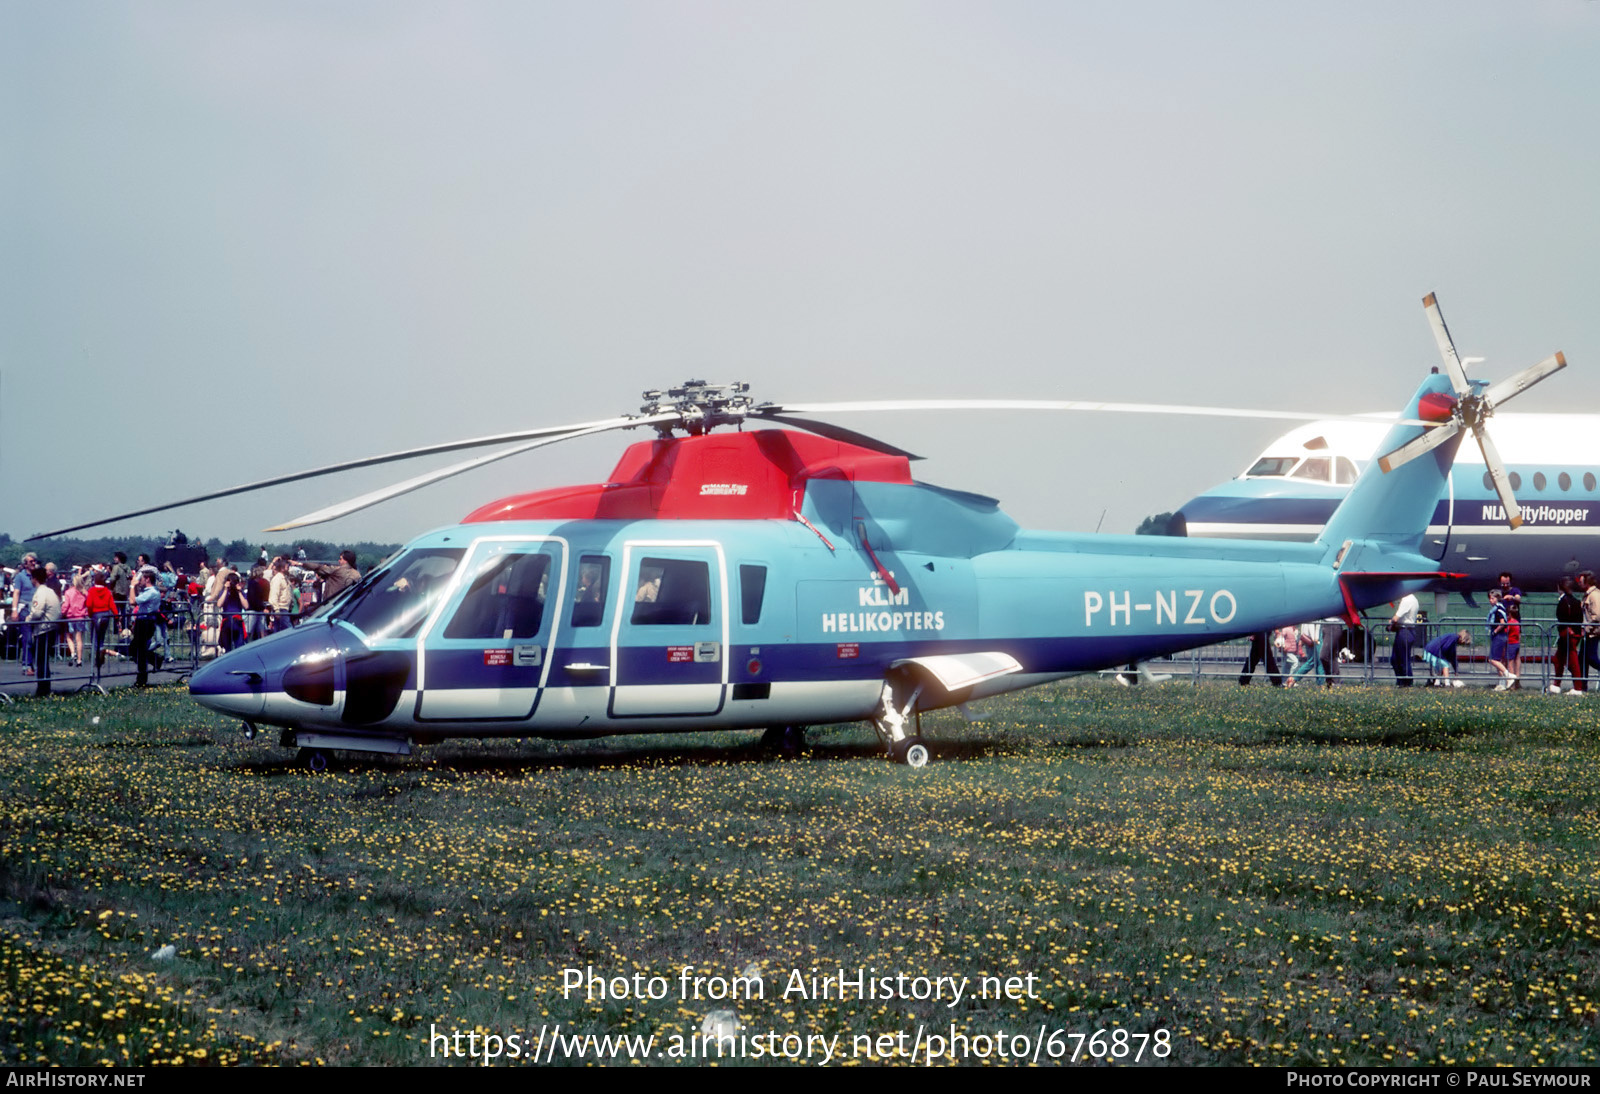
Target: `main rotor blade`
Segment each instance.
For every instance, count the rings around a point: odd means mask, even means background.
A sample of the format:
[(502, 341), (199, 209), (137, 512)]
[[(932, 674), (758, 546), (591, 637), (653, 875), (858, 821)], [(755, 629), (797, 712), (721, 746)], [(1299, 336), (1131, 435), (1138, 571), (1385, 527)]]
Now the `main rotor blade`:
[(1566, 366), (1564, 354), (1559, 351), (1552, 356), (1506, 379), (1490, 386), (1484, 393), (1483, 397), (1491, 407), (1497, 407), (1512, 398)]
[(1513, 492), (1504, 465), (1498, 452), (1482, 423), (1475, 423), (1472, 430), (1482, 453), (1487, 468), (1497, 493), (1504, 507), (1509, 527), (1514, 530), (1523, 523), (1520, 509)]
[(330, 521), (488, 464), (544, 446), (562, 441), (605, 431), (611, 427), (603, 426), (535, 440), (499, 452), (477, 457), (430, 472), (330, 506), (263, 530), (267, 532), (280, 532)]
[(1465, 375), (1464, 369), (1457, 354), (1434, 294), (1430, 293), (1423, 300), (1424, 306), (1444, 363), (1447, 375), (1457, 396), (1462, 397), (1471, 392), (1471, 386)]
[(911, 460), (920, 460), (922, 457), (868, 435), (828, 422), (776, 413), (763, 412), (759, 409), (751, 412), (748, 416), (795, 427), (828, 438), (894, 456), (901, 456)]
[(427, 446), (335, 464), (275, 477), (123, 513), (28, 537), (30, 541), (59, 535), (184, 506), (334, 473), (408, 459), (477, 447), (484, 447), (542, 438), (558, 439), (611, 429), (631, 428), (661, 421), (678, 421), (677, 413), (662, 413), (646, 416), (617, 418), (488, 436)]
[(1457, 434), (1460, 428), (1459, 423), (1452, 421), (1432, 429), (1380, 458), (1379, 465), (1382, 471), (1386, 473), (1434, 449)]
[(1410, 425), (1432, 425), (1437, 423), (1411, 419), (1399, 419), (1385, 413), (1347, 415), (1262, 409), (1211, 407), (1185, 405), (1056, 400), (926, 399), (827, 403), (793, 403), (771, 404), (759, 409), (792, 414), (824, 414), (866, 412), (974, 410), (1097, 411), (1105, 412), (1306, 421), (1363, 421)]

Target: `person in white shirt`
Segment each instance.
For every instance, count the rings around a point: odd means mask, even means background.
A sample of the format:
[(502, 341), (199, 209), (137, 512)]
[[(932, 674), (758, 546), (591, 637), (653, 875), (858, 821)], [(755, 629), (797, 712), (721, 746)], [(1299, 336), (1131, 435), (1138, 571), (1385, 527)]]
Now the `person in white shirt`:
[(288, 562), (281, 556), (272, 561), (272, 575), (269, 588), (268, 603), (272, 613), (271, 628), (273, 632), (288, 629), (291, 625), (292, 590)]
[(1412, 653), (1415, 640), (1415, 627), (1420, 603), (1414, 594), (1407, 594), (1397, 602), (1395, 612), (1388, 627), (1394, 635), (1392, 649), (1391, 662), (1397, 685), (1401, 687), (1413, 686)]
[(36, 696), (48, 696), (51, 691), (51, 660), (54, 650), (58, 622), (62, 616), (61, 599), (48, 582), (48, 570), (36, 564), (30, 575), (36, 585), (28, 609), (27, 618), (32, 628), (33, 656), (36, 679)]

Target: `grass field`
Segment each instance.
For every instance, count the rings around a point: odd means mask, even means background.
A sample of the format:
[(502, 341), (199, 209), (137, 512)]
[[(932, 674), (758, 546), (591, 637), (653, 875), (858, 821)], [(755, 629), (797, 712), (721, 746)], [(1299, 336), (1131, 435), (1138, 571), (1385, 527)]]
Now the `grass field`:
[[(61, 698), (0, 707), (0, 1052), (5, 1063), (427, 1063), (433, 1031), (532, 1036), (559, 1022), (566, 1033), (692, 1035), (714, 1009), (735, 1009), (748, 1031), (841, 1036), (844, 1057), (855, 1036), (926, 1030), (1071, 1035), (1170, 1035), (1171, 1064), (1595, 1063), (1600, 1015), (1600, 714), (1584, 700), (1525, 695), (1169, 685), (1126, 690), (1087, 680), (988, 703), (976, 726), (945, 713), (927, 720), (937, 760), (922, 772), (885, 763), (864, 726), (816, 730), (800, 759), (769, 758), (735, 734), (562, 743), (463, 743), (312, 775), (173, 689), (103, 698)], [(971, 976), (963, 1002), (782, 998), (791, 971), (837, 973)], [(660, 1001), (563, 997), (562, 969), (590, 966), (605, 976), (661, 976), (671, 989)], [(757, 964), (766, 995), (736, 1004), (681, 997), (680, 968), (728, 978)], [(979, 977), (1033, 974), (1032, 999), (973, 999)]]

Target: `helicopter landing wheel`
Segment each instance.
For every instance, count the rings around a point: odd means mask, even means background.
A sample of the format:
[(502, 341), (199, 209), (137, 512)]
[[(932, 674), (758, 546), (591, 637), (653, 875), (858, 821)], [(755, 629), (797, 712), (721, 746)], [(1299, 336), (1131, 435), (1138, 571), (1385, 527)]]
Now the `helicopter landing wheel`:
[(312, 773), (319, 774), (327, 770), (329, 762), (329, 757), (323, 749), (310, 749), (302, 748), (297, 755), (297, 761)]
[(915, 770), (927, 766), (931, 759), (931, 752), (925, 743), (918, 737), (911, 737), (896, 743), (891, 752), (891, 756), (895, 761), (900, 762)]

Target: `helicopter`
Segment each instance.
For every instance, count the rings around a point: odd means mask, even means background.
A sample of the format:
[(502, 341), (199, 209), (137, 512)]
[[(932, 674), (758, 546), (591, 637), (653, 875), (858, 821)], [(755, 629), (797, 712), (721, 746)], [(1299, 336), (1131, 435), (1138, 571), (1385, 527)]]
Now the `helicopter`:
[(268, 725), (315, 771), (335, 752), (404, 754), (455, 736), (575, 738), (712, 729), (762, 730), (786, 752), (799, 748), (807, 725), (866, 720), (890, 758), (919, 769), (933, 756), (920, 731), (921, 713), (1313, 619), (1346, 617), (1448, 578), (1421, 545), (1464, 433), (1476, 438), (1514, 528), (1520, 513), (1486, 428), (1497, 406), (1566, 365), (1559, 353), (1496, 385), (1468, 379), (1431, 294), (1425, 302), (1445, 366), (1426, 377), (1332, 517), (1313, 542), (1284, 543), (1023, 531), (992, 498), (913, 480), (910, 452), (816, 416), (867, 410), (986, 409), (1189, 413), (1316, 420), (1327, 416), (1252, 410), (1034, 400), (936, 400), (819, 404), (755, 403), (744, 383), (691, 382), (647, 393), (639, 414), (429, 446), (297, 473), (93, 522), (97, 524), (359, 466), (476, 447), (501, 448), (270, 528), (276, 532), (335, 518), (484, 464), (570, 437), (649, 427), (656, 436), (629, 446), (606, 481), (503, 497), (411, 542), (294, 627), (234, 649), (197, 670), (188, 687), (201, 705), (240, 719), (249, 738)]

